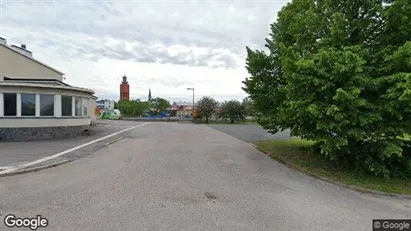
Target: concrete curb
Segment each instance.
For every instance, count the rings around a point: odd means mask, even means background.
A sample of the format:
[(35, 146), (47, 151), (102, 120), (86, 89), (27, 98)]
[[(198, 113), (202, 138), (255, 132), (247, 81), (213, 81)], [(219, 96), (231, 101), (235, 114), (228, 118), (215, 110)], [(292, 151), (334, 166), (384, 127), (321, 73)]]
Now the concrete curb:
[(61, 161), (45, 165), (34, 167), (17, 170), (9, 173), (0, 174), (0, 177), (3, 177), (16, 175), (26, 173), (33, 172), (37, 171), (54, 167), (73, 161), (74, 160), (65, 160)]
[(284, 159), (280, 158), (276, 158), (271, 156), (271, 153), (266, 151), (254, 144), (250, 144), (258, 150), (267, 155), (271, 158), (288, 167), (292, 169), (300, 171), (300, 172), (310, 176), (344, 188), (350, 189), (358, 192), (391, 197), (411, 200), (411, 195), (400, 194), (394, 193), (386, 193), (381, 191), (363, 188), (358, 186), (348, 185), (344, 183), (332, 180), (331, 179), (320, 176), (312, 172), (302, 168)]

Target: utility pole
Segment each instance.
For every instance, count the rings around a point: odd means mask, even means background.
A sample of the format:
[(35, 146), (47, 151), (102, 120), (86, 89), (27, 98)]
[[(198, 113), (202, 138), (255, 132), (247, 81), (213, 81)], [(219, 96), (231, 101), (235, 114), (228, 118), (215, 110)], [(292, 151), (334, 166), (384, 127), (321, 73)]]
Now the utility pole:
[(192, 118), (194, 124), (194, 103), (195, 105), (194, 96), (194, 88), (187, 88), (187, 90), (192, 90), (193, 92), (193, 98), (192, 113)]

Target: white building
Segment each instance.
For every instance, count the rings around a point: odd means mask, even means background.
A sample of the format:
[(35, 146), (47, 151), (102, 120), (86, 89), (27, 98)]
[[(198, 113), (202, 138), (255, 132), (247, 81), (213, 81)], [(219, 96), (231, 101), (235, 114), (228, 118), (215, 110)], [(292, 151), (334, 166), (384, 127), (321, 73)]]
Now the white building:
[(115, 101), (110, 100), (106, 99), (104, 100), (100, 100), (96, 101), (96, 105), (99, 109), (104, 110), (114, 110), (114, 107)]
[(16, 46), (9, 46), (4, 38), (0, 38), (0, 140), (25, 140), (53, 138), (71, 136), (81, 134), (88, 130), (92, 119), (94, 119), (95, 99), (93, 91), (89, 89), (76, 87), (71, 86), (63, 82), (63, 73), (35, 59), (30, 51), (26, 49), (26, 45)]

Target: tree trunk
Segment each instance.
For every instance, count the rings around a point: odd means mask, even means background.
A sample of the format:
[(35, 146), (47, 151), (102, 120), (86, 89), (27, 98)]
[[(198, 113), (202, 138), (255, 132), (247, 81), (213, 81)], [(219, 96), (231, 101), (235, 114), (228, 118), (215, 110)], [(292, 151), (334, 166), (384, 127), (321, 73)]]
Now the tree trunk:
[(208, 117), (206, 117), (206, 123), (208, 123)]

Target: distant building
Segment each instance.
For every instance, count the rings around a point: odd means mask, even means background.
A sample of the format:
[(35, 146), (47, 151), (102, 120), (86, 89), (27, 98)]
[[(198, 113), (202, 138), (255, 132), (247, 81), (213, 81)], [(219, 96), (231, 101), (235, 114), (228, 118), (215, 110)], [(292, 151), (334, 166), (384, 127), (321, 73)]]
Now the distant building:
[(151, 90), (152, 89), (149, 89), (148, 100), (148, 102), (151, 102), (152, 101)]
[(114, 107), (115, 101), (110, 100), (106, 99), (104, 100), (100, 100), (96, 101), (96, 105), (99, 109), (104, 110), (114, 110)]
[(123, 78), (123, 80), (120, 85), (120, 100), (129, 100), (129, 92), (130, 90), (129, 85), (127, 80), (127, 76), (124, 75), (122, 78)]
[(183, 102), (179, 101), (181, 102), (173, 102), (173, 103), (170, 107), (166, 109), (167, 113), (170, 113), (168, 114), (172, 117), (178, 116), (177, 117), (183, 116), (187, 116), (192, 115), (192, 102)]
[(71, 86), (63, 82), (63, 73), (34, 58), (32, 52), (28, 50), (24, 43), (20, 46), (13, 45), (9, 47), (5, 38), (0, 38), (0, 141), (16, 141), (42, 139), (58, 138), (79, 135), (88, 130), (94, 117), (95, 102), (94, 91), (88, 89)]

